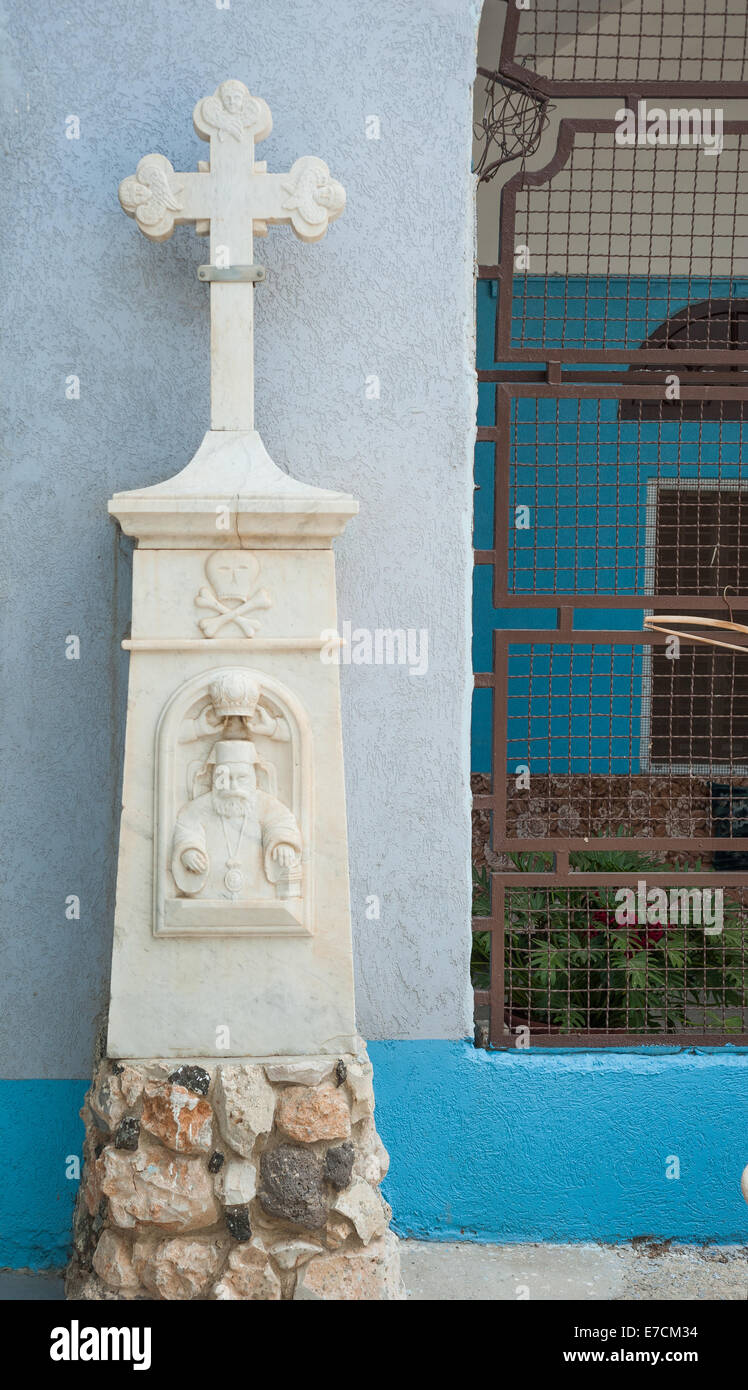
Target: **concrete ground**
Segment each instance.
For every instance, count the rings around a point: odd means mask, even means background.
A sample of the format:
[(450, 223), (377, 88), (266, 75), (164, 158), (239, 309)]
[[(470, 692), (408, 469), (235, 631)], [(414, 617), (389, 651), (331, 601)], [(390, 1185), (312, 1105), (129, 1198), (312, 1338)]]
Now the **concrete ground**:
[[(712, 1247), (642, 1244), (633, 1246), (521, 1244), (507, 1246), (407, 1241), (402, 1242), (403, 1277), (410, 1299), (418, 1301), (518, 1301), (588, 1300), (611, 1301), (745, 1300), (748, 1296), (748, 1247), (724, 1246)], [(0, 1300), (54, 1300), (63, 1298), (62, 1280), (58, 1272), (42, 1273), (5, 1270), (0, 1271)]]
[(23, 1270), (1, 1269), (0, 1274), (0, 1300), (7, 1301), (36, 1300), (57, 1300), (64, 1298), (62, 1278), (58, 1271), (38, 1272)]
[(625, 1300), (629, 1301), (684, 1300), (745, 1300), (748, 1295), (748, 1247), (724, 1246), (707, 1247), (648, 1244), (614, 1246), (597, 1244), (563, 1245), (539, 1244), (487, 1245), (403, 1241), (403, 1279), (411, 1299), (431, 1301), (465, 1300), (482, 1301)]

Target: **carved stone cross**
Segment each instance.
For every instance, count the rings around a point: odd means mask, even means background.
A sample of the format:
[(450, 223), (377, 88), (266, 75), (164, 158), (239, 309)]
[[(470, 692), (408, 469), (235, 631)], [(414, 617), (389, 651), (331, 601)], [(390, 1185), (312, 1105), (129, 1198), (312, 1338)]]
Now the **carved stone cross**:
[(286, 174), (267, 174), (265, 163), (254, 161), (255, 142), (264, 139), (272, 129), (271, 112), (263, 99), (252, 96), (242, 81), (222, 81), (214, 94), (197, 101), (192, 117), (197, 136), (210, 142), (210, 162), (199, 161), (197, 173), (178, 173), (161, 153), (146, 155), (138, 164), (135, 175), (124, 179), (118, 189), (122, 207), (151, 241), (168, 240), (177, 224), (195, 222), (197, 234), (210, 236), (210, 255), (211, 333), (211, 422), (212, 430), (241, 431), (254, 429), (253, 378), (253, 296), (254, 292), (253, 237), (267, 234), (268, 224), (289, 223), (300, 240), (312, 242), (323, 238), (330, 222), (343, 211), (346, 196), (342, 185), (333, 179), (325, 162), (314, 156), (299, 157)]

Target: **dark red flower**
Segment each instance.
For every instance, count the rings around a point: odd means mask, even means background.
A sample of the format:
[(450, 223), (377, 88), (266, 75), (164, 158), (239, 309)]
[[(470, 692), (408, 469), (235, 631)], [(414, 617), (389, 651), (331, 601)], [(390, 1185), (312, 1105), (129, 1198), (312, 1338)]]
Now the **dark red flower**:
[[(598, 937), (603, 930), (611, 930), (632, 932), (631, 944), (636, 950), (649, 949), (661, 941), (664, 936), (666, 927), (660, 923), (650, 923), (636, 918), (631, 923), (618, 923), (614, 909), (599, 909), (590, 913), (590, 924), (588, 928), (588, 936)], [(626, 954), (632, 955), (633, 951)]]

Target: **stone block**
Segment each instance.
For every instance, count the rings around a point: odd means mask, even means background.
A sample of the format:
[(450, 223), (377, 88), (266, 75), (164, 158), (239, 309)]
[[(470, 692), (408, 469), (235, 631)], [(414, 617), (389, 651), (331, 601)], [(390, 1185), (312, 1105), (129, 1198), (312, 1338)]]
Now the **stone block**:
[(354, 1173), (375, 1185), (382, 1181), (389, 1169), (389, 1156), (377, 1132), (373, 1118), (368, 1117), (359, 1124), (356, 1133), (356, 1156), (354, 1162)]
[(278, 1301), (281, 1297), (281, 1286), (280, 1279), (269, 1260), (267, 1253), (261, 1243), (254, 1241), (248, 1244), (232, 1249), (221, 1279), (214, 1287), (212, 1295), (215, 1300), (249, 1300)]
[(238, 1243), (244, 1243), (249, 1241), (252, 1235), (248, 1205), (233, 1205), (224, 1208), (224, 1217), (229, 1234)]
[(287, 1137), (298, 1142), (311, 1143), (323, 1140), (348, 1139), (351, 1132), (351, 1122), (349, 1108), (343, 1091), (330, 1083), (313, 1087), (292, 1086), (281, 1091), (277, 1108), (276, 1120), (279, 1130)]
[(210, 1085), (210, 1074), (202, 1067), (195, 1065), (182, 1065), (174, 1070), (168, 1077), (169, 1082), (186, 1088), (203, 1097), (207, 1096)]
[(140, 1122), (135, 1116), (125, 1115), (120, 1121), (116, 1130), (114, 1140), (115, 1148), (119, 1150), (134, 1151), (138, 1149), (140, 1134)]
[(154, 1243), (136, 1242), (132, 1258), (140, 1279), (146, 1289), (157, 1297), (169, 1301), (186, 1300), (202, 1297), (218, 1275), (229, 1248), (229, 1239), (224, 1236), (176, 1237)]
[(373, 1068), (370, 1062), (356, 1062), (347, 1064), (346, 1085), (351, 1097), (351, 1119), (353, 1123), (369, 1117), (373, 1114), (375, 1104), (373, 1086)]
[(351, 1222), (363, 1244), (367, 1246), (373, 1238), (382, 1235), (386, 1229), (387, 1221), (381, 1198), (378, 1192), (362, 1179), (356, 1179), (351, 1187), (338, 1195), (333, 1204), (333, 1210), (345, 1217)]
[(211, 1153), (213, 1148), (213, 1113), (209, 1102), (192, 1090), (167, 1082), (149, 1081), (144, 1088), (144, 1100), (141, 1121), (142, 1127), (168, 1147), (178, 1152), (195, 1153)]
[(353, 1170), (355, 1151), (352, 1143), (347, 1142), (339, 1146), (328, 1149), (324, 1161), (324, 1171), (327, 1181), (338, 1190), (346, 1188), (350, 1183)]
[(326, 1224), (328, 1209), (322, 1165), (315, 1152), (296, 1145), (282, 1144), (262, 1156), (259, 1198), (263, 1210), (269, 1215), (313, 1229), (320, 1229)]
[(316, 1086), (331, 1073), (334, 1063), (332, 1058), (311, 1059), (305, 1058), (296, 1058), (285, 1061), (265, 1064), (265, 1073), (269, 1081), (276, 1084), (294, 1084), (306, 1086)]
[(106, 1284), (115, 1290), (134, 1289), (138, 1287), (139, 1279), (133, 1265), (130, 1243), (124, 1235), (108, 1228), (101, 1233), (92, 1261), (93, 1269)]
[(285, 1271), (295, 1269), (312, 1257), (319, 1254), (324, 1253), (322, 1246), (302, 1240), (287, 1240), (279, 1242), (271, 1247), (271, 1255), (278, 1266)]
[(254, 1163), (249, 1160), (232, 1160), (223, 1165), (217, 1175), (215, 1186), (217, 1194), (222, 1203), (227, 1206), (235, 1206), (248, 1203), (255, 1197), (257, 1188), (257, 1171)]
[(258, 1136), (269, 1133), (272, 1127), (275, 1107), (275, 1094), (265, 1075), (263, 1068), (258, 1065), (220, 1066), (215, 1086), (214, 1106), (222, 1134), (229, 1144), (243, 1157), (250, 1158)]
[(203, 1158), (177, 1157), (151, 1142), (143, 1141), (136, 1152), (120, 1151), (107, 1147), (98, 1161), (100, 1191), (108, 1198), (110, 1216), (114, 1225), (124, 1229), (132, 1228), (140, 1223), (179, 1230), (209, 1226), (218, 1220), (220, 1214), (211, 1179)]
[(352, 1301), (401, 1300), (404, 1296), (400, 1275), (399, 1247), (395, 1236), (389, 1236), (372, 1244), (366, 1250), (328, 1253), (312, 1258), (302, 1268), (297, 1278), (294, 1299), (306, 1301)]

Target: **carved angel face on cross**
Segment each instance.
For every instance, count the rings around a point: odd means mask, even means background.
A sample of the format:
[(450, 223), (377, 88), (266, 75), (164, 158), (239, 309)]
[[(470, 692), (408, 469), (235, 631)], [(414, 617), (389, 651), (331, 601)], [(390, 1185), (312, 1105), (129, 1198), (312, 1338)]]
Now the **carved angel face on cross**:
[(331, 177), (327, 165), (315, 156), (304, 156), (295, 162), (283, 187), (287, 196), (283, 203), (283, 209), (290, 212), (292, 222), (299, 217), (310, 227), (321, 227), (323, 235), (329, 222), (341, 213), (345, 205), (346, 196), (343, 186)]
[(154, 239), (159, 239), (156, 234), (163, 224), (173, 227), (174, 215), (183, 209), (179, 197), (182, 188), (174, 182), (174, 171), (168, 159), (156, 153), (144, 157), (138, 163), (135, 175), (124, 179), (119, 186), (119, 197), (121, 205), (128, 215), (135, 218), (141, 230)]
[(256, 140), (264, 138), (269, 134), (272, 127), (272, 120), (268, 106), (261, 98), (254, 97), (243, 83), (235, 79), (228, 79), (219, 85), (213, 94), (198, 101), (193, 111), (193, 122), (196, 132), (205, 140), (216, 134), (221, 144), (228, 136), (240, 143), (245, 130), (250, 130)]
[[(230, 79), (219, 85), (217, 93), (225, 109), (232, 115), (237, 115), (246, 108), (248, 94), (242, 83), (236, 80)], [(253, 104), (255, 111), (257, 103)]]

